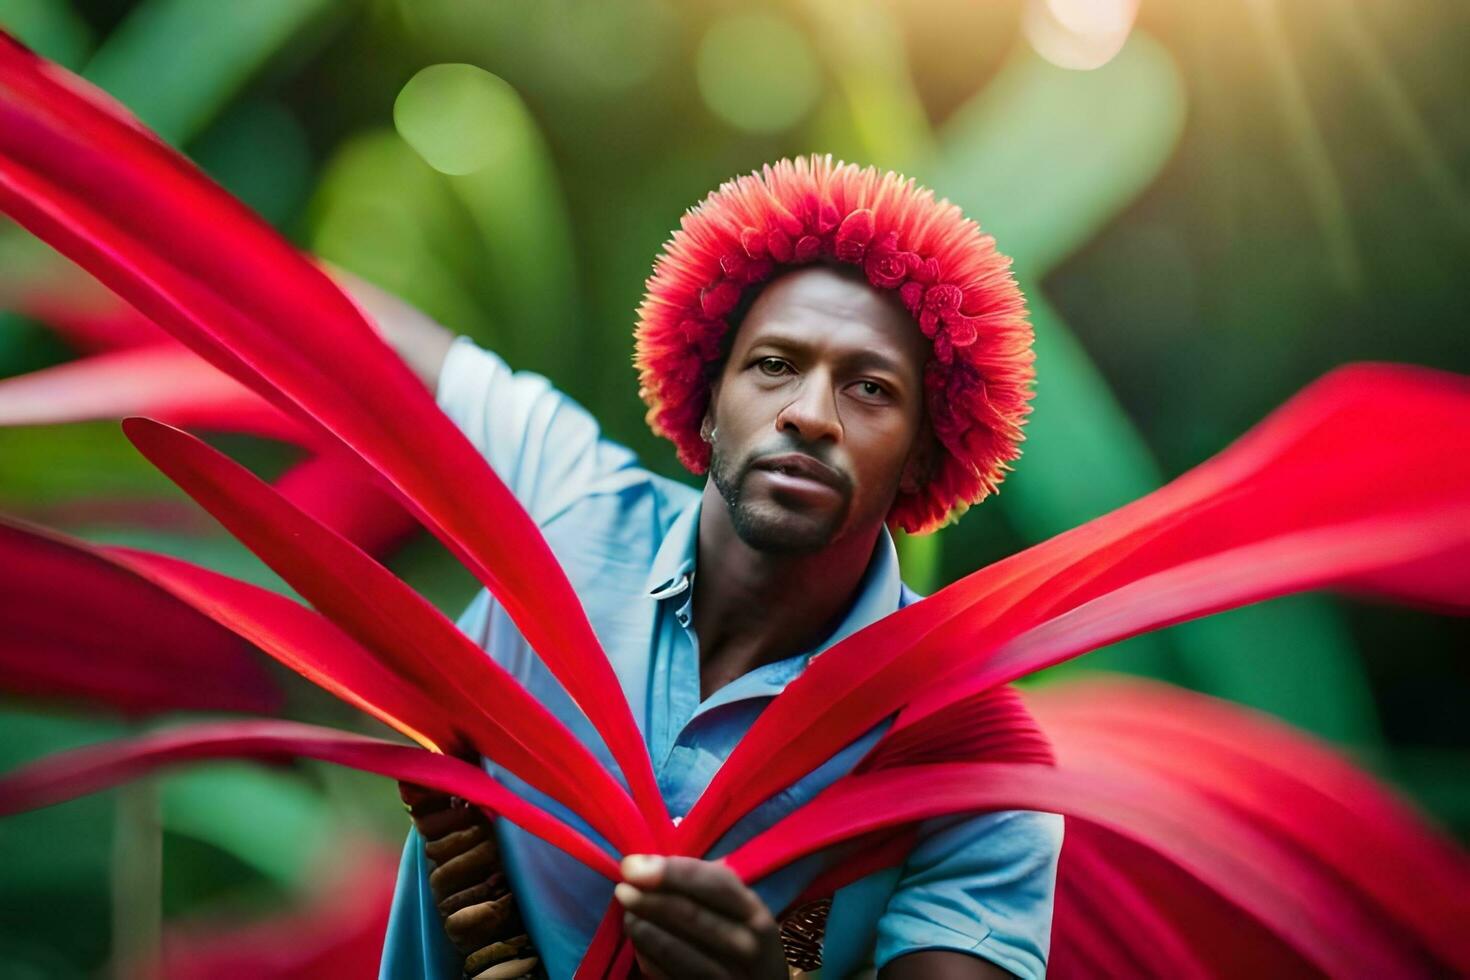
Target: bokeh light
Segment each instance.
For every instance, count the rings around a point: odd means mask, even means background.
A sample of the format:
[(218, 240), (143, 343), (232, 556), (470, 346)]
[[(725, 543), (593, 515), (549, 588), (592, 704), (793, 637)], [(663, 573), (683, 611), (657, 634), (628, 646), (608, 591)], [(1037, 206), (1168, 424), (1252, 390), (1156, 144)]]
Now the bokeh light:
[(1023, 31), (1034, 49), (1045, 58), (1060, 67), (1077, 70), (1092, 70), (1107, 64), (1121, 50), (1131, 31), (1138, 11), (1138, 0), (1032, 0), (1026, 6), (1022, 21)]
[(778, 132), (794, 125), (809, 112), (821, 91), (820, 71), (806, 38), (789, 21), (771, 12), (751, 12), (727, 16), (715, 22), (703, 37), (695, 57), (699, 89), (708, 107), (726, 122), (751, 132)]
[(508, 116), (520, 112), (519, 96), (502, 79), (480, 68), (466, 64), (439, 64), (422, 69), (401, 89), (393, 109), (394, 122), (400, 134), (433, 168), (447, 175), (467, 175), (488, 166), (496, 156), (498, 139)]

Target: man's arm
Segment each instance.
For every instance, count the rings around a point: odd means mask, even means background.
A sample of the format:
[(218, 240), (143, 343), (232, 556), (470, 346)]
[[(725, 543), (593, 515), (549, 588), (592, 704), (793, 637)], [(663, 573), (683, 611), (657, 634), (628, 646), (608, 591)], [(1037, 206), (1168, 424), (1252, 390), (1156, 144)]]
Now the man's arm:
[(965, 954), (941, 950), (924, 950), (898, 957), (885, 966), (879, 973), (880, 980), (1015, 980), (1014, 975), (989, 961)]
[(1008, 811), (968, 817), (944, 818), (926, 822), (879, 923), (875, 960), (881, 978), (934, 977), (1016, 977), (1037, 980), (1044, 975), (1049, 951), (1057, 866), (1062, 844), (1063, 822), (1058, 815), (1025, 811)]
[(327, 271), (359, 307), (385, 339), (433, 392), (438, 406), (486, 459), (503, 482), (538, 524), (545, 525), (595, 491), (600, 480), (637, 466), (636, 456), (626, 448), (603, 438), (596, 420), (581, 406), (535, 372), (515, 371), (493, 352), (480, 348), (469, 337), (457, 337), (404, 301), (340, 270), (328, 267)]

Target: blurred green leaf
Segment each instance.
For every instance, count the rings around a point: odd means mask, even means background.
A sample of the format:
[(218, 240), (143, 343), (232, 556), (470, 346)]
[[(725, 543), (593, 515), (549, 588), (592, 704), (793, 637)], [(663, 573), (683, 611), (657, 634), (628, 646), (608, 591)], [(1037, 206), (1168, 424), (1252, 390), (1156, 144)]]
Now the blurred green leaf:
[(281, 886), (298, 887), (312, 869), (312, 859), (333, 835), (330, 814), (320, 795), (294, 775), (241, 764), (207, 766), (183, 771), (165, 778), (161, 788), (164, 826), (171, 832), (186, 835), (226, 851)]
[(472, 286), (488, 261), (472, 222), (443, 176), (429, 167), (395, 131), (384, 129), (359, 134), (339, 147), (321, 175), (310, 210), (311, 248), (318, 255), (402, 297), (443, 324), (492, 348), (504, 350), (504, 331), (495, 330)]
[(419, 534), (409, 541), (392, 556), (388, 563), (391, 570), (451, 619), (457, 618), (480, 590), (480, 583), (465, 568), (438, 540), (427, 534)]
[(443, 64), (422, 69), (405, 85), (394, 104), (394, 121), (399, 132), (429, 165), (442, 172), (471, 217), (488, 263), (475, 280), (497, 323), (504, 324), (501, 349), (516, 365), (563, 377), (575, 352), (570, 345), (544, 342), (544, 338), (562, 336), (576, 329), (579, 291), (571, 232), (553, 161), (536, 122), (514, 88), (500, 78), (474, 66)]
[(0, 26), (38, 53), (75, 71), (83, 62), (92, 47), (91, 32), (84, 20), (77, 15), (69, 0), (0, 0)]
[(251, 0), (241, 3), (201, 3), (196, 0), (142, 0), (104, 41), (87, 65), (84, 75), (113, 95), (163, 138), (178, 145), (189, 141), (221, 112), (250, 78), (304, 28), (343, 0)]
[(1402, 747), (1397, 750), (1385, 776), (1395, 782), (1446, 826), (1465, 838), (1470, 836), (1470, 753), (1456, 748), (1422, 747)]
[[(55, 970), (40, 975), (64, 977), (98, 965), (106, 955), (109, 914), (108, 896), (113, 800), (105, 794), (83, 798), (34, 812), (5, 817), (0, 823), (0, 909), (0, 977), (6, 963), (52, 966)], [(0, 702), (0, 771), (7, 771), (48, 754), (119, 736), (127, 730), (120, 720), (51, 713), (34, 706), (23, 706)], [(17, 970), (17, 976), (38, 975)]]
[[(0, 820), (0, 859), (6, 871), (0, 875), (0, 906), (15, 908), (15, 897), (33, 889), (62, 892), (97, 887), (106, 877), (110, 850), (111, 801), (101, 796), (85, 798), (37, 812), (10, 816)], [(0, 705), (0, 771), (8, 771), (44, 755), (120, 736), (127, 730), (122, 720), (50, 712), (33, 705), (22, 706), (12, 701)]]
[(102, 422), (46, 427), (0, 428), (0, 509), (17, 510), (42, 502), (50, 505), (90, 498), (148, 498), (176, 493), (169, 482), (131, 447), (116, 423)]
[(1039, 288), (1023, 282), (1034, 327), (1038, 377), (1032, 413), (1026, 424), (1022, 458), (1003, 486), (999, 498), (1007, 513), (1029, 541), (1043, 540), (1141, 497), (1163, 483), (1162, 475), (1145, 442), (1116, 399), (1108, 383)]
[(1137, 29), (1118, 56), (1101, 69), (1083, 72), (1058, 69), (1021, 45), (995, 78), (948, 120), (941, 132), (939, 156), (929, 174), (931, 184), (971, 214), (999, 242), (1025, 276), (1036, 281), (1095, 236), (1152, 184), (1173, 152), (1183, 129), (1186, 105), (1185, 86), (1171, 55), (1147, 33)]
[(910, 73), (903, 35), (890, 8), (873, 0), (802, 0), (799, 7), (810, 23), (816, 48), (835, 79), (843, 104), (842, 116), (851, 138), (834, 131), (829, 118), (818, 121), (818, 146), (850, 152), (852, 159), (904, 173), (915, 172), (935, 154), (934, 135)]
[(929, 595), (942, 585), (939, 576), (942, 548), (941, 536), (936, 533), (918, 536), (910, 535), (900, 531), (893, 534), (898, 554), (902, 579), (910, 587), (921, 595)]
[(228, 191), (270, 223), (279, 227), (295, 216), (309, 192), (312, 162), (305, 131), (290, 110), (276, 102), (248, 101), (232, 107), (191, 146), (195, 161)]
[(778, 133), (798, 123), (817, 101), (824, 81), (807, 37), (785, 15), (774, 10), (754, 7), (725, 14), (708, 26), (695, 54), (695, 72), (699, 90), (708, 108), (729, 125), (751, 133)]
[(1266, 711), (1324, 737), (1371, 753), (1380, 745), (1381, 735), (1369, 684), (1351, 634), (1329, 598), (1309, 595), (1287, 597), (1175, 626), (1168, 632), (1181, 651), (1193, 681), (1203, 691)]

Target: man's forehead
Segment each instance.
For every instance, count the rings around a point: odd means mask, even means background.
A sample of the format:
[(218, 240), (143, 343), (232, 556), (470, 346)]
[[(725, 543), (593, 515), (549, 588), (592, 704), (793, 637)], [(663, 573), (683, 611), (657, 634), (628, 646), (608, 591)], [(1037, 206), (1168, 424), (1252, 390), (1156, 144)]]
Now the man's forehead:
[(771, 283), (758, 296), (740, 325), (733, 348), (743, 350), (764, 344), (789, 348), (836, 347), (854, 356), (882, 348), (890, 359), (923, 361), (928, 349), (913, 319), (895, 297), (863, 280), (817, 265), (796, 271)]

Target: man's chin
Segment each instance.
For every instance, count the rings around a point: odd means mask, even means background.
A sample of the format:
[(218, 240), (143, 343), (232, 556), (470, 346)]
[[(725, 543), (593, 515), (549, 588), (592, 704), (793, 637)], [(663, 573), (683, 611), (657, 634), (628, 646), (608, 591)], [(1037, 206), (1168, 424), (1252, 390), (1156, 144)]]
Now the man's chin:
[(731, 511), (732, 522), (737, 535), (752, 549), (766, 553), (796, 555), (817, 553), (830, 545), (840, 524), (841, 514), (820, 514), (806, 513), (773, 504), (759, 507), (741, 506)]

